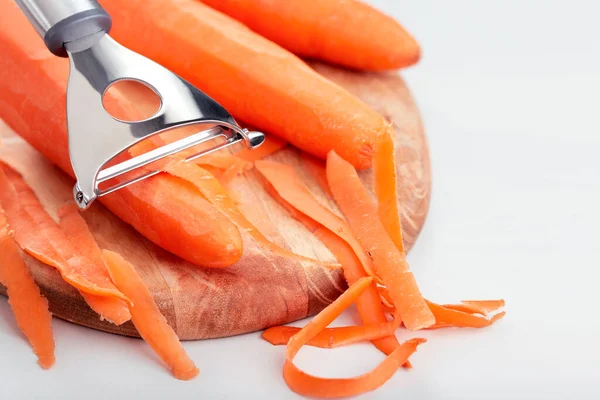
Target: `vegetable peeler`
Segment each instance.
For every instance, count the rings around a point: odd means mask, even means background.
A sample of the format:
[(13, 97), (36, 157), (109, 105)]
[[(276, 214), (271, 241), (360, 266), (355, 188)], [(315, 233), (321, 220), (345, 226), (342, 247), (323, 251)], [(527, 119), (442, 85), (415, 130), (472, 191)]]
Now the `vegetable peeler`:
[[(77, 181), (72, 192), (79, 209), (87, 209), (97, 197), (105, 195), (159, 173), (160, 170), (145, 172), (132, 178), (128, 177), (111, 186), (100, 189), (100, 184), (179, 152), (216, 138), (223, 138), (225, 141), (187, 157), (188, 161), (242, 141), (247, 148), (256, 148), (265, 141), (264, 133), (242, 129), (224, 107), (180, 77), (158, 64), (122, 46), (108, 35), (112, 24), (111, 18), (96, 0), (16, 0), (18, 5), (43, 39), (48, 49), (57, 56), (71, 59), (66, 101), (69, 153), (71, 164)], [(159, 109), (151, 117), (138, 121), (126, 121), (115, 118), (105, 110), (102, 101), (104, 95), (113, 84), (123, 80), (133, 80), (145, 85), (157, 94), (161, 102)], [(196, 124), (201, 128), (198, 132), (148, 152), (107, 167), (111, 160), (142, 140), (165, 131)]]

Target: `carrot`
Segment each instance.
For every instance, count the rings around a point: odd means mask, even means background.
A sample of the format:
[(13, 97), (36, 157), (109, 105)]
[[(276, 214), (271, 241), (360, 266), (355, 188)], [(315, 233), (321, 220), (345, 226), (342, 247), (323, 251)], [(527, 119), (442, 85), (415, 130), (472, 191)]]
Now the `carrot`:
[(297, 393), (306, 396), (330, 398), (336, 397), (353, 396), (373, 390), (384, 384), (408, 358), (412, 354), (416, 351), (417, 346), (425, 341), (422, 339), (412, 339), (402, 344), (372, 371), (358, 377), (337, 379), (329, 378), (321, 378), (310, 375), (297, 368), (293, 363), (293, 359), (302, 346), (306, 344), (319, 335), (328, 325), (357, 299), (365, 289), (371, 285), (373, 278), (367, 277), (359, 280), (354, 284), (336, 300), (315, 317), (303, 328), (289, 340), (286, 353), (286, 359), (284, 367), (284, 378), (289, 387)]
[(203, 2), (237, 19), (255, 31), (300, 56), (318, 59), (356, 69), (377, 71), (395, 69), (415, 64), (420, 58), (420, 47), (413, 37), (393, 18), (358, 0), (297, 0), (275, 1), (253, 0), (200, 0)]
[[(232, 222), (245, 231), (261, 246), (277, 255), (287, 258), (321, 264), (321, 262), (310, 258), (298, 255), (290, 251), (283, 249), (267, 239), (239, 210), (224, 188), (214, 176), (207, 171), (198, 166), (179, 161), (175, 161), (167, 166), (165, 170), (167, 173), (185, 180), (194, 185), (215, 207), (229, 218)], [(327, 265), (329, 267), (336, 268), (340, 266), (336, 264)]]
[(382, 279), (389, 291), (396, 308), (396, 318), (401, 319), (409, 330), (416, 330), (425, 328), (435, 323), (435, 319), (424, 300), (417, 285), (415, 278), (410, 270), (403, 253), (399, 251), (391, 239), (377, 216), (377, 209), (369, 193), (360, 180), (353, 166), (344, 160), (332, 150), (328, 156), (326, 169), (329, 185), (337, 203), (346, 217), (353, 232), (373, 258), (373, 262), (376, 272)]
[(258, 148), (254, 150), (248, 149), (243, 149), (236, 153), (236, 156), (247, 161), (251, 162), (262, 159), (275, 153), (287, 146), (287, 142), (272, 135), (267, 135), (265, 140), (262, 145)]
[[(97, 280), (106, 286), (116, 288), (112, 282), (98, 246), (85, 221), (80, 215), (77, 207), (73, 201), (59, 208), (58, 213), (60, 219), (59, 224), (61, 228), (78, 254), (85, 255), (88, 261), (94, 265), (94, 271), (97, 271)], [(104, 298), (100, 297), (92, 300), (94, 309), (105, 319), (117, 325), (120, 325), (131, 319), (127, 303), (120, 299)]]
[(372, 270), (372, 261), (358, 240), (352, 234), (349, 226), (340, 218), (328, 209), (319, 203), (305, 186), (300, 183), (292, 167), (283, 164), (270, 161), (260, 160), (255, 162), (255, 167), (273, 186), (279, 195), (302, 213), (312, 218), (340, 237), (349, 244), (359, 259), (366, 272), (371, 276), (375, 276)]
[(405, 252), (402, 236), (402, 228), (400, 218), (400, 213), (398, 207), (396, 183), (397, 181), (393, 139), (391, 135), (382, 135), (377, 142), (373, 164), (374, 182), (374, 189), (377, 200), (377, 204), (379, 217), (389, 236), (395, 244), (400, 252)]
[[(310, 217), (300, 212), (280, 196), (270, 183), (265, 183), (265, 190), (283, 207), (289, 212), (291, 216), (305, 225), (333, 254), (342, 266), (345, 278), (348, 284), (351, 285), (367, 275), (359, 260), (356, 255), (347, 243), (338, 236), (320, 224)], [(363, 324), (382, 324), (388, 322), (385, 312), (380, 301), (375, 283), (369, 286), (356, 301), (357, 310)], [(388, 355), (401, 345), (393, 334), (387, 337), (373, 340), (374, 346), (387, 355)], [(408, 361), (404, 364), (408, 368), (412, 367)]]
[(0, 253), (2, 257), (0, 264), (0, 283), (6, 287), (10, 305), (18, 325), (20, 329), (27, 338), (38, 358), (38, 362), (42, 368), (47, 369), (53, 366), (55, 361), (54, 351), (55, 347), (51, 324), (52, 315), (48, 308), (48, 301), (41, 295), (40, 290), (20, 255), (19, 250), (9, 231), (9, 227), (1, 209), (0, 210)]
[(242, 24), (195, 0), (151, 0), (139, 1), (103, 0), (102, 3), (114, 20), (112, 34), (121, 43), (167, 67), (217, 100), (237, 118), (267, 132), (277, 135), (301, 149), (324, 159), (328, 151), (333, 149), (360, 169), (370, 167), (376, 138), (389, 130), (389, 125), (382, 116), (344, 89), (324, 78), (294, 55), (252, 31)]
[[(306, 344), (308, 345), (323, 348), (332, 348), (344, 346), (363, 341), (375, 341), (393, 335), (397, 327), (390, 322), (357, 326), (350, 326), (330, 328), (326, 328)], [(302, 329), (297, 327), (283, 326), (276, 326), (267, 329), (262, 333), (262, 338), (274, 345), (286, 345), (292, 337)]]
[[(46, 49), (41, 39), (15, 3), (3, 0), (0, 4), (0, 46), (2, 53), (0, 60), (0, 117), (20, 135), (50, 160), (73, 177), (68, 150), (65, 102), (66, 85), (69, 67), (68, 60), (56, 57)], [(238, 261), (242, 254), (242, 240), (238, 229), (192, 188), (167, 174), (142, 181), (100, 199), (111, 211), (154, 243), (193, 263), (208, 267), (225, 267)], [(125, 98), (108, 98), (118, 103), (119, 108), (131, 110)], [(131, 2), (120, 2), (123, 6)]]
[(491, 318), (487, 318), (452, 309), (427, 301), (427, 303), (432, 312), (435, 316), (436, 320), (436, 324), (428, 328), (434, 329), (438, 327), (465, 327), (480, 328), (489, 326), (498, 320), (504, 317), (505, 312), (503, 312), (496, 314)]
[(134, 267), (118, 254), (104, 249), (102, 253), (111, 277), (116, 286), (131, 299), (130, 310), (133, 322), (140, 335), (160, 357), (170, 369), (175, 377), (182, 380), (189, 380), (198, 375), (199, 371), (186, 353), (176, 334), (168, 324), (165, 318), (161, 313), (148, 289)]
[(57, 269), (65, 281), (79, 290), (84, 296), (91, 295), (112, 297), (124, 300), (129, 300), (111, 284), (105, 282), (94, 266), (89, 264), (83, 257), (76, 255), (65, 234), (45, 211), (39, 201), (18, 174), (9, 168), (0, 164), (0, 206), (4, 208), (8, 222), (15, 232), (15, 240), (25, 251), (40, 261)]

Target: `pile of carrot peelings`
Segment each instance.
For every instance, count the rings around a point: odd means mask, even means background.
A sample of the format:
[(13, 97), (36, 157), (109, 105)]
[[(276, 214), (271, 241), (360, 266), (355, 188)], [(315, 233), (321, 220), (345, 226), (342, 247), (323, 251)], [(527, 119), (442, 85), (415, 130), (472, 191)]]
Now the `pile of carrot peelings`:
[[(354, 167), (333, 151), (328, 154), (326, 166), (309, 159), (311, 172), (323, 186), (324, 191), (331, 194), (345, 218), (341, 218), (318, 200), (302, 182), (292, 167), (279, 163), (261, 160), (255, 161), (255, 166), (264, 178), (264, 186), (274, 199), (327, 246), (342, 266), (349, 288), (339, 299), (320, 313), (304, 328), (281, 326), (269, 328), (263, 334), (263, 338), (275, 345), (287, 345), (284, 378), (289, 387), (299, 394), (318, 397), (341, 397), (355, 395), (376, 389), (387, 381), (401, 365), (411, 367), (408, 358), (425, 339), (415, 338), (400, 343), (395, 335), (398, 328), (404, 326), (409, 331), (455, 327), (481, 328), (492, 324), (505, 315), (500, 309), (504, 307), (504, 300), (464, 301), (460, 304), (439, 305), (424, 298), (406, 260), (396, 190), (396, 172), (393, 137), (387, 133), (378, 141), (373, 162), (376, 202), (361, 181)], [(344, 379), (317, 378), (298, 369), (292, 361), (302, 345), (330, 348), (352, 344), (360, 341), (370, 341), (388, 357), (373, 370), (359, 377)], [(363, 325), (331, 328), (326, 326), (352, 303), (355, 303)]]
[(117, 253), (99, 248), (86, 222), (82, 217), (74, 203), (67, 203), (58, 210), (59, 222), (55, 222), (19, 174), (4, 164), (0, 164), (0, 271), (0, 283), (6, 287), (9, 301), (19, 327), (32, 346), (42, 368), (50, 368), (54, 363), (54, 341), (51, 325), (51, 316), (47, 301), (42, 295), (21, 254), (21, 250), (43, 263), (58, 270), (64, 281), (77, 289), (91, 308), (98, 313), (100, 318), (118, 325), (131, 320), (140, 334), (165, 363), (177, 379), (188, 380), (198, 375), (198, 369), (187, 355), (176, 334), (161, 313), (144, 282), (133, 266)]

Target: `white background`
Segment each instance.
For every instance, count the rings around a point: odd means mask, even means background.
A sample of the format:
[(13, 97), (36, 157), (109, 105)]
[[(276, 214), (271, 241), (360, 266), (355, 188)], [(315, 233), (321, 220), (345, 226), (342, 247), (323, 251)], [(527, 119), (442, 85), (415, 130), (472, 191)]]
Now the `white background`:
[[(478, 330), (447, 330), (425, 333), (430, 340), (412, 357), (414, 371), (399, 371), (384, 387), (361, 398), (448, 399), (571, 399), (600, 398), (600, 327), (597, 302), (600, 250), (600, 127), (598, 110), (600, 89), (599, 8), (596, 1), (372, 0), (375, 5), (398, 18), (419, 40), (424, 50), (423, 61), (404, 74), (422, 110), (431, 149), (433, 172), (433, 195), (430, 213), (422, 234), (409, 258), (423, 292), (436, 301), (454, 301), (466, 298), (506, 298), (508, 317), (489, 329)], [(202, 371), (197, 379), (181, 383), (170, 376), (142, 341), (96, 332), (58, 320), (53, 323), (57, 345), (57, 363), (51, 371), (41, 371), (25, 340), (18, 334), (5, 298), (0, 298), (0, 398), (59, 398), (63, 399), (150, 398), (296, 398), (281, 379), (284, 347), (272, 347), (254, 335), (184, 344)], [(297, 363), (311, 373), (329, 376), (351, 376), (371, 369), (384, 357), (368, 344), (330, 351), (308, 348), (301, 350)], [(338, 323), (351, 322), (349, 314)]]

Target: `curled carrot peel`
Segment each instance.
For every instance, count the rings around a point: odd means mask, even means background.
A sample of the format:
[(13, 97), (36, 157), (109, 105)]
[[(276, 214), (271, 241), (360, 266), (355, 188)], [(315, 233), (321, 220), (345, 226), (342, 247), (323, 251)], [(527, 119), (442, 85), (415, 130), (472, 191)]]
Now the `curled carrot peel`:
[(308, 171), (318, 184), (324, 192), (333, 197), (330, 190), (327, 180), (326, 172), (325, 167), (325, 163), (321, 160), (305, 152), (301, 152), (301, 159), (302, 159), (304, 168)]
[(436, 319), (436, 324), (429, 328), (450, 327), (465, 327), (480, 328), (489, 326), (500, 319), (506, 314), (503, 312), (496, 314), (491, 318), (487, 318), (449, 308), (427, 301), (428, 305)]
[(310, 192), (299, 180), (292, 167), (283, 164), (270, 161), (259, 160), (255, 162), (255, 167), (268, 181), (282, 198), (303, 214), (307, 215), (334, 233), (350, 245), (352, 249), (360, 260), (362, 265), (367, 273), (371, 276), (375, 276), (372, 267), (372, 261), (359, 241), (354, 237), (348, 224), (339, 217), (318, 202)]
[(373, 258), (373, 264), (377, 273), (385, 284), (396, 309), (395, 317), (402, 320), (406, 327), (410, 330), (423, 329), (436, 323), (435, 318), (429, 309), (408, 266), (403, 252), (399, 251), (379, 219), (377, 209), (368, 190), (364, 187), (352, 165), (344, 160), (332, 150), (328, 156), (326, 168), (329, 185), (337, 203), (346, 217), (353, 232)]
[[(334, 255), (343, 267), (344, 276), (348, 284), (351, 285), (361, 278), (367, 276), (363, 265), (350, 245), (337, 234), (322, 225), (313, 218), (318, 218), (321, 214), (312, 211), (311, 207), (304, 207), (306, 214), (298, 210), (295, 206), (288, 202), (277, 192), (269, 180), (264, 186), (267, 192), (283, 207), (289, 212), (291, 216), (305, 225)], [(358, 298), (356, 304), (359, 315), (364, 324), (388, 323), (387, 316), (379, 298), (375, 282)], [(388, 337), (375, 339), (373, 343), (379, 350), (388, 355), (401, 345), (393, 334)], [(316, 202), (311, 201), (311, 197), (305, 197), (308, 201), (307, 205), (322, 207)], [(295, 180), (291, 184), (295, 187), (302, 184)], [(365, 252), (359, 243), (359, 251)], [(334, 215), (333, 221), (337, 221), (338, 216)], [(411, 367), (408, 361), (405, 366)], [(292, 182), (291, 176), (287, 182)]]
[(391, 132), (381, 135), (376, 144), (375, 153), (373, 160), (374, 186), (374, 191), (377, 198), (377, 204), (379, 217), (389, 236), (395, 244), (400, 252), (405, 252), (402, 235), (402, 228), (400, 218), (400, 213), (398, 207), (397, 190), (396, 186), (397, 182), (396, 169), (394, 150), (394, 144)]
[(42, 368), (47, 369), (52, 367), (55, 362), (54, 350), (55, 346), (51, 324), (52, 315), (48, 308), (48, 301), (41, 295), (40, 290), (20, 255), (18, 247), (11, 235), (6, 219), (0, 208), (0, 253), (2, 257), (0, 263), (0, 282), (6, 287), (10, 305), (18, 325), (20, 329), (27, 338), (38, 358), (38, 362)]
[(35, 195), (18, 174), (4, 165), (0, 165), (0, 204), (5, 210), (7, 219), (15, 234), (15, 240), (23, 250), (40, 261), (57, 269), (65, 281), (80, 291), (84, 298), (88, 295), (113, 297), (128, 301), (128, 299), (112, 285), (106, 285), (100, 280), (96, 282), (97, 270), (83, 257), (76, 254), (67, 237), (57, 224), (47, 213)]
[(192, 360), (188, 357), (175, 332), (168, 324), (165, 318), (161, 313), (148, 289), (134, 267), (118, 254), (104, 249), (102, 255), (105, 261), (112, 279), (116, 286), (132, 300), (132, 304), (129, 305), (132, 321), (141, 336), (160, 357), (170, 369), (175, 377), (182, 380), (188, 380), (197, 376), (199, 372)]
[(277, 255), (288, 258), (307, 262), (321, 264), (333, 268), (339, 268), (340, 264), (329, 264), (293, 253), (278, 246), (270, 241), (255, 227), (251, 223), (239, 210), (225, 189), (215, 177), (207, 171), (198, 166), (188, 164), (188, 163), (177, 161), (167, 165), (165, 169), (167, 173), (185, 180), (193, 184), (208, 201), (240, 228), (247, 232), (261, 246)]
[[(59, 219), (59, 225), (68, 238), (75, 251), (79, 254), (85, 255), (88, 262), (93, 264), (96, 274), (95, 279), (104, 286), (116, 288), (111, 280), (100, 250), (87, 224), (80, 215), (77, 206), (71, 202), (64, 205), (58, 210)], [(127, 304), (124, 300), (117, 298), (88, 295), (86, 299), (90, 305), (101, 317), (116, 325), (120, 325), (132, 319)]]
[(290, 388), (301, 395), (328, 398), (351, 396), (374, 390), (384, 384), (416, 350), (417, 346), (425, 341), (424, 339), (412, 339), (403, 343), (372, 371), (357, 377), (337, 379), (316, 377), (303, 372), (293, 364), (293, 359), (303, 345), (308, 343), (317, 336), (338, 316), (356, 300), (373, 281), (369, 276), (360, 279), (355, 283), (335, 301), (316, 316), (303, 328), (289, 340), (286, 353), (286, 359), (284, 367), (284, 379)]
[(261, 146), (256, 149), (243, 149), (236, 153), (236, 156), (247, 161), (251, 162), (262, 159), (273, 154), (286, 147), (287, 143), (285, 140), (275, 137), (272, 135), (267, 135), (265, 140)]
[(498, 300), (464, 300), (460, 302), (464, 305), (471, 307), (475, 309), (479, 310), (479, 312), (485, 315), (495, 312), (501, 308), (505, 306), (505, 302), (502, 298)]
[[(356, 326), (350, 326), (330, 328), (326, 328), (306, 344), (312, 346), (323, 348), (332, 348), (344, 346), (363, 341), (372, 341), (391, 336), (397, 328), (393, 323), (379, 323)], [(287, 344), (291, 338), (301, 330), (302, 328), (286, 326), (276, 326), (263, 331), (262, 338), (274, 345), (283, 345)]]

